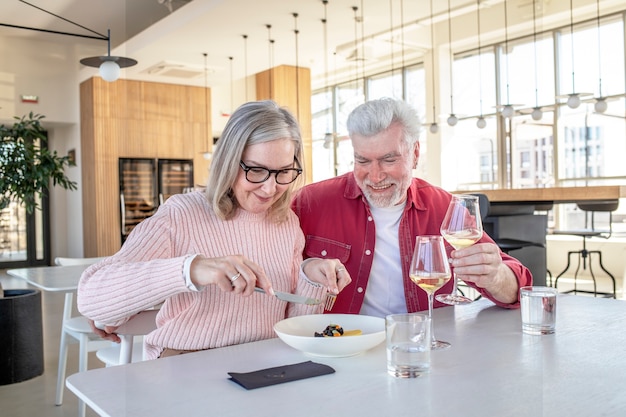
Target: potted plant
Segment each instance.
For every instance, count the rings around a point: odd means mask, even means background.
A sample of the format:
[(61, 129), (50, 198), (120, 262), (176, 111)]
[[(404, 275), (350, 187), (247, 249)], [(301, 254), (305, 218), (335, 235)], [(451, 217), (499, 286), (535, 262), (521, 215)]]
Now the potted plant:
[[(38, 195), (46, 192), (51, 184), (71, 190), (77, 189), (77, 185), (65, 175), (65, 167), (70, 165), (69, 156), (59, 156), (56, 151), (50, 151), (47, 147), (47, 138), (40, 121), (45, 117), (31, 112), (27, 116), (15, 117), (16, 121), (12, 126), (0, 125), (0, 209), (6, 208), (11, 202), (20, 202), (29, 214), (38, 208)], [(22, 381), (43, 374), (43, 349), (41, 307), (41, 293), (37, 290), (3, 290), (0, 286), (0, 329), (6, 330), (0, 345), (0, 385)]]
[(27, 213), (31, 213), (38, 208), (36, 196), (46, 191), (51, 183), (69, 190), (76, 190), (78, 186), (65, 175), (65, 167), (70, 165), (69, 156), (59, 156), (56, 151), (51, 151), (46, 147), (47, 141), (45, 131), (41, 125), (41, 120), (44, 116), (30, 112), (28, 116), (15, 117), (16, 121), (12, 126), (0, 125), (0, 209), (7, 207), (12, 200), (23, 204)]

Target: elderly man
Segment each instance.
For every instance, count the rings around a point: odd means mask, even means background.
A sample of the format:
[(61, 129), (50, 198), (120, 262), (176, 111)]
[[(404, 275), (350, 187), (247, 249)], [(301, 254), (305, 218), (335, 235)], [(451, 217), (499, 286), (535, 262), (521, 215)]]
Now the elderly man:
[[(393, 99), (380, 99), (363, 103), (348, 116), (347, 125), (354, 151), (354, 172), (306, 186), (297, 194), (292, 205), (306, 237), (305, 257), (336, 258), (348, 269), (339, 271), (338, 280), (351, 280), (350, 284), (341, 291), (333, 308), (332, 313), (357, 313), (383, 317), (391, 313), (420, 311), (428, 308), (426, 293), (409, 280), (409, 268), (416, 235), (440, 234), (439, 230), (452, 194), (411, 175), (419, 160), (419, 119), (415, 111), (405, 102)], [(514, 258), (503, 253), (489, 236), (484, 233), (482, 239), (471, 247), (450, 251), (451, 264), (457, 277), (500, 306), (506, 308), (519, 308), (518, 290), (521, 286), (532, 285), (532, 276), (529, 270)], [(451, 280), (440, 292), (452, 291)]]

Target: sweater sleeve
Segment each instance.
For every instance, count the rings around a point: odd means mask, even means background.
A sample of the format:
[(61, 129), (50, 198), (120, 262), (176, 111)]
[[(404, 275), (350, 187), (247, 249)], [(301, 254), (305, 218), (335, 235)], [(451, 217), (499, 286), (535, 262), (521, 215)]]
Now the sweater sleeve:
[(184, 273), (184, 261), (189, 256), (175, 253), (171, 235), (172, 226), (171, 211), (168, 205), (164, 205), (151, 217), (140, 223), (133, 231), (120, 250), (114, 255), (90, 267), (83, 273), (78, 288), (77, 303), (79, 311), (88, 318), (113, 326), (118, 326), (136, 313), (159, 304), (172, 295), (190, 290), (185, 286)]

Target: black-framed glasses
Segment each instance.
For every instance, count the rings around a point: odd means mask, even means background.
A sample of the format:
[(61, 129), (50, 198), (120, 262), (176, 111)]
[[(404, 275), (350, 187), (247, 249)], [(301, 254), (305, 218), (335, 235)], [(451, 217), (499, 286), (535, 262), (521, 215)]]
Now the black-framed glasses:
[(302, 172), (302, 171), (296, 158), (293, 159), (298, 168), (288, 168), (277, 170), (272, 170), (262, 167), (252, 166), (248, 166), (242, 161), (240, 161), (240, 166), (245, 173), (246, 180), (252, 183), (260, 183), (264, 182), (269, 178), (271, 174), (274, 174), (276, 183), (282, 185), (286, 185), (295, 181)]

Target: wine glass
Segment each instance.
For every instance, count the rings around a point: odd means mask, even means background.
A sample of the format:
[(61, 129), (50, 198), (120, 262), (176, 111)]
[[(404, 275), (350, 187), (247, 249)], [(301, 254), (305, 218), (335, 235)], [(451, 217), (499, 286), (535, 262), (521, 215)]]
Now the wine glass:
[[(470, 195), (453, 195), (449, 205), (440, 229), (442, 237), (455, 249), (459, 249), (471, 246), (481, 238), (483, 231), (479, 208), (478, 196)], [(457, 279), (455, 274), (453, 281), (453, 289), (451, 294), (441, 294), (435, 298), (440, 302), (451, 305), (466, 304), (473, 302), (471, 299), (460, 294), (457, 290)]]
[(410, 278), (415, 284), (427, 293), (428, 299), (429, 316), (431, 319), (431, 349), (444, 349), (450, 347), (450, 343), (442, 341), (436, 340), (433, 329), (432, 313), (434, 298), (434, 293), (446, 283), (451, 277), (451, 272), (442, 237), (438, 235), (430, 236), (416, 236), (416, 243), (409, 272)]

